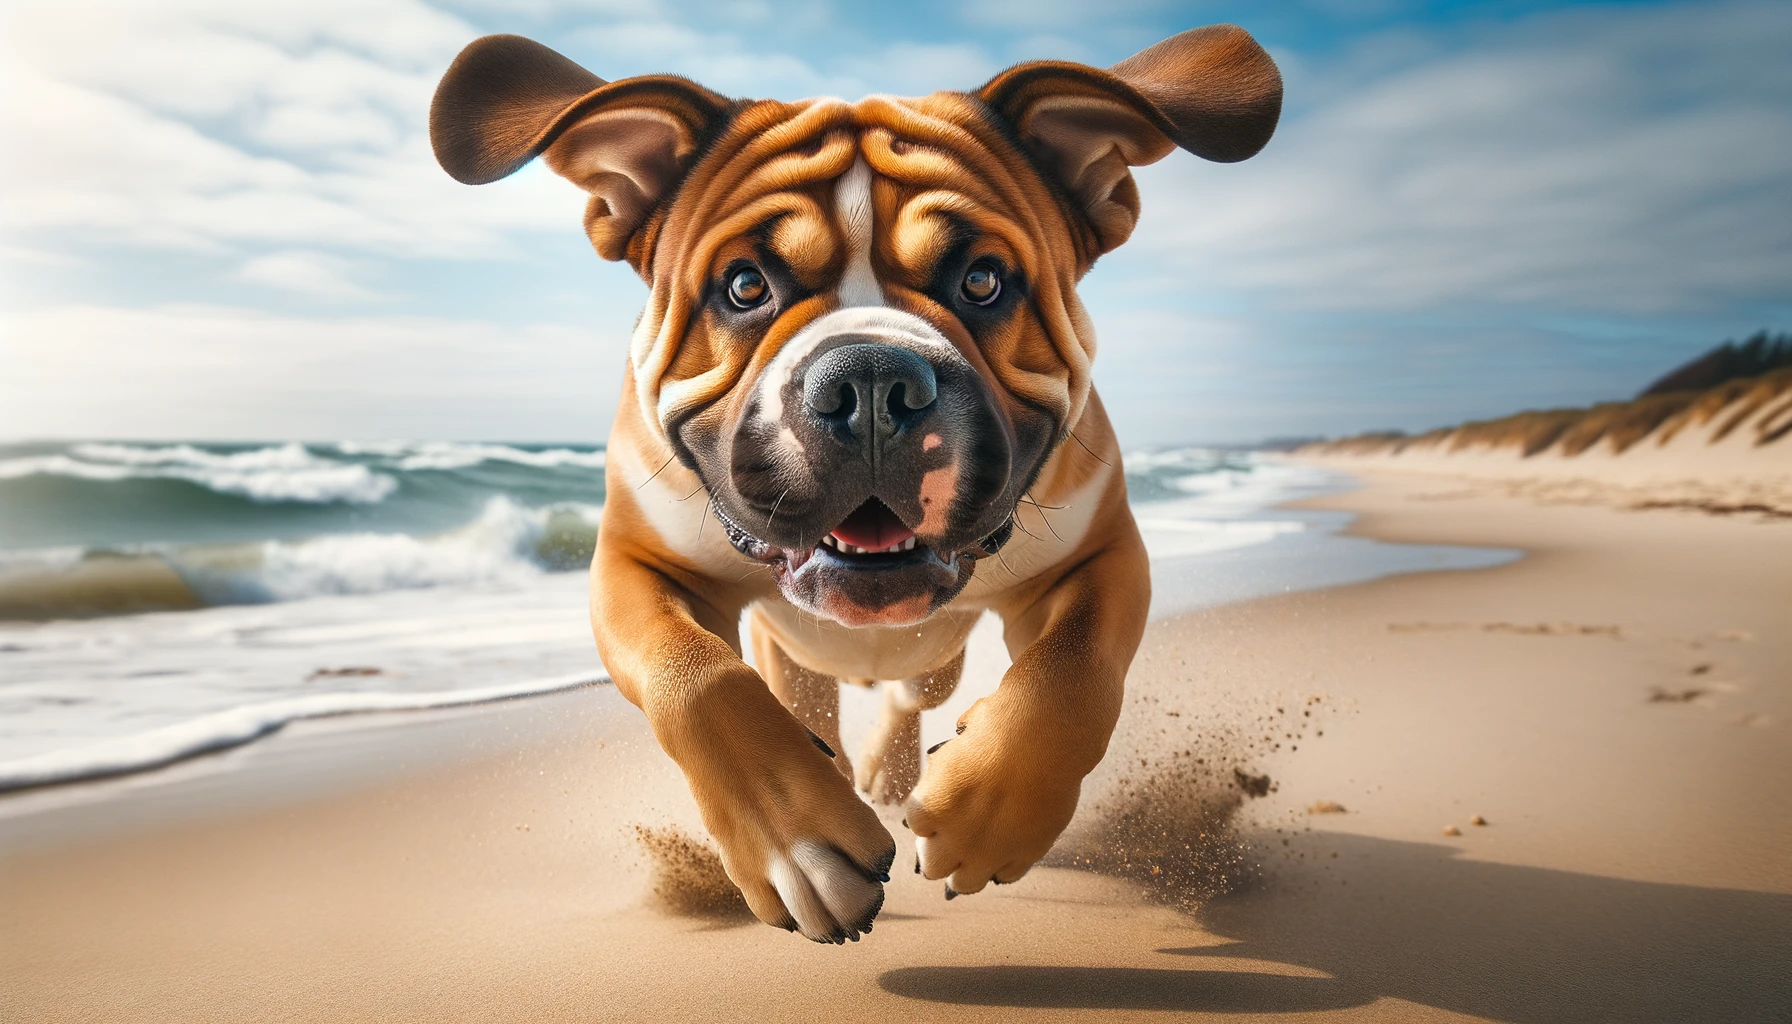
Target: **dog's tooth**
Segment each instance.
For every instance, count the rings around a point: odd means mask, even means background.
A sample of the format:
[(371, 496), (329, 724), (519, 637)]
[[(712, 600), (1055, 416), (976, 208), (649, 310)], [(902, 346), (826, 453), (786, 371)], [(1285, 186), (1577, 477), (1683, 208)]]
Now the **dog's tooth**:
[(912, 537), (903, 542), (902, 550), (905, 551), (913, 550), (916, 546), (916, 538)]

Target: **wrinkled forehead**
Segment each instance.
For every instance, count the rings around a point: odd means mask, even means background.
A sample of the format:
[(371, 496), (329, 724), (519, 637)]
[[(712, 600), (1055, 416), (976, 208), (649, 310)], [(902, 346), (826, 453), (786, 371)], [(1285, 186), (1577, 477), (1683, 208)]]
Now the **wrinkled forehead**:
[(763, 247), (780, 259), (805, 286), (820, 287), (837, 274), (848, 253), (875, 240), (876, 269), (881, 279), (906, 278), (917, 287), (946, 251), (975, 239), (999, 249), (1021, 249), (1024, 237), (1052, 233), (1070, 242), (1064, 209), (1029, 160), (976, 97), (944, 92), (921, 98), (870, 97), (853, 104), (834, 99), (755, 103), (741, 111), (698, 161), (667, 212), (655, 245), (656, 265), (676, 260), (679, 276), (693, 287), (721, 266)]

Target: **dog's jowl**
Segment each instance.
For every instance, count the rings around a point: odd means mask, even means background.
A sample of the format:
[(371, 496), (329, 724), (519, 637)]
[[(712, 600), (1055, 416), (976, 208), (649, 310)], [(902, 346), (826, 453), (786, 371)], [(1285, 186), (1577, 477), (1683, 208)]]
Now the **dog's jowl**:
[[(489, 36), (466, 47), (441, 81), (430, 116), (435, 155), (454, 178), (475, 185), (505, 177), (536, 156), (590, 194), (584, 227), (600, 256), (629, 262), (651, 289), (633, 339), (607, 465), (607, 501), (592, 571), (591, 619), (605, 665), (685, 774), (729, 873), (761, 920), (827, 943), (871, 931), (896, 847), (867, 800), (902, 804), (926, 877), (945, 880), (948, 896), (1018, 879), (1046, 852), (1074, 814), (1082, 779), (1103, 757), (1149, 605), (1148, 561), (1127, 505), (1116, 440), (1089, 378), (1096, 337), (1074, 288), (1098, 257), (1126, 241), (1141, 212), (1131, 171), (1181, 148), (1213, 161), (1241, 161), (1265, 145), (1279, 117), (1282, 84), (1273, 62), (1242, 29), (1219, 25), (1180, 34), (1105, 70), (1050, 60), (1014, 66), (973, 92), (792, 103), (728, 99), (679, 76), (645, 76), (608, 83), (551, 50), (518, 36)], [(918, 716), (953, 692), (970, 626), (988, 609), (1001, 616), (1013, 663), (997, 690), (962, 716), (957, 737), (920, 759)], [(839, 741), (839, 681), (886, 680), (882, 716), (854, 769)], [(750, 609), (757, 671), (742, 658), (738, 623)]]

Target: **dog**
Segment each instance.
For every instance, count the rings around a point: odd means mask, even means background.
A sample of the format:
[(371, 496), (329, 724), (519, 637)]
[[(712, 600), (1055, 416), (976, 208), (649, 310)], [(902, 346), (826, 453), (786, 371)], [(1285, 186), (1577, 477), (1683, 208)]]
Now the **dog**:
[[(823, 943), (870, 933), (897, 848), (869, 801), (901, 804), (917, 850), (916, 870), (955, 895), (1017, 880), (1046, 853), (1074, 815), (1082, 779), (1101, 761), (1121, 708), (1124, 678), (1143, 634), (1150, 595), (1148, 558), (1129, 509), (1115, 434), (1089, 379), (1096, 335), (1074, 287), (1100, 256), (1126, 241), (1141, 214), (1132, 168), (1184, 149), (1211, 161), (1242, 161), (1266, 145), (1280, 116), (1282, 83), (1274, 62), (1243, 29), (1222, 24), (1183, 32), (1105, 70), (1060, 60), (1017, 64), (973, 92), (792, 102), (731, 100), (680, 76), (648, 75), (608, 83), (548, 47), (515, 35), (486, 36), (466, 46), (443, 76), (429, 112), (432, 148), (445, 171), (468, 185), (500, 180), (536, 157), (590, 194), (583, 226), (601, 258), (629, 263), (651, 290), (635, 329), (606, 464), (607, 498), (592, 566), (591, 621), (604, 665), (684, 774), (727, 872), (758, 919)], [(1012, 663), (994, 694), (975, 702), (920, 772), (919, 712), (942, 704), (959, 681), (967, 635), (986, 610), (1000, 615)], [(842, 753), (837, 713), (840, 681), (885, 681), (881, 717), (855, 767)], [(749, 618), (755, 666), (742, 658), (741, 618)]]

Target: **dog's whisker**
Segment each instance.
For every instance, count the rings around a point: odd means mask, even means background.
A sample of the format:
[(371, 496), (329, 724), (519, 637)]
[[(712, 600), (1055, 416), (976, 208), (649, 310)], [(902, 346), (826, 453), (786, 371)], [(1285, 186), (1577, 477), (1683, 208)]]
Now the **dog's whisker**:
[(669, 466), (674, 459), (676, 455), (669, 455), (666, 461), (645, 480), (641, 484), (637, 485), (637, 490), (644, 487), (658, 476), (663, 470)]
[(766, 528), (769, 532), (781, 503), (788, 494), (789, 488), (786, 488), (775, 502), (767, 519)]
[[(1034, 506), (1037, 513), (1052, 534), (1054, 538), (1062, 542), (1062, 538), (1057, 534), (1049, 519), (1045, 514), (1045, 507), (1030, 498), (1026, 498), (1027, 501)], [(1055, 508), (1062, 508), (1065, 506), (1058, 506)]]
[(1019, 578), (1019, 574), (1014, 571), (1011, 566), (1009, 566), (1000, 550), (995, 553), (999, 562), (1010, 575)]
[(1092, 450), (1075, 434), (1074, 430), (1067, 430), (1068, 435), (1087, 453), (1105, 466), (1112, 468), (1112, 464), (1098, 455)]

